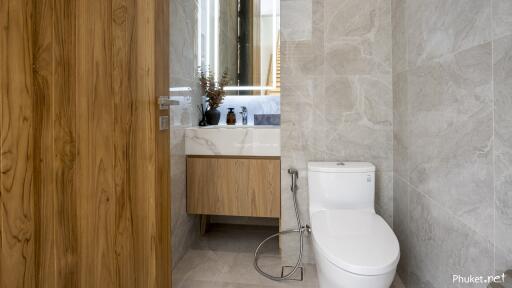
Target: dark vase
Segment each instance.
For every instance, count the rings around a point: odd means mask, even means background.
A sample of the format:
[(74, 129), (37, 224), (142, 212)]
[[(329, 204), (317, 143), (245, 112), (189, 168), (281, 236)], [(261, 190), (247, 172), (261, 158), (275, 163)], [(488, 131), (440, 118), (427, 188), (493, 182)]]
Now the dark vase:
[(206, 121), (208, 125), (218, 125), (220, 120), (221, 115), (220, 111), (215, 108), (210, 108), (205, 112), (206, 120)]

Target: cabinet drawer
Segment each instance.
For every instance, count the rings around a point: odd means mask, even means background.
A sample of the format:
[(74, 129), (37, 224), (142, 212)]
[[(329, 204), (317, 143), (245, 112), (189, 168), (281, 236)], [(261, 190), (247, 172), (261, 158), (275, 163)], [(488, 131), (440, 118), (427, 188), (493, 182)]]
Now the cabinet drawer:
[(265, 217), (280, 218), (280, 161), (279, 157), (265, 158), (240, 158), (187, 156), (187, 212), (191, 214), (216, 215)]

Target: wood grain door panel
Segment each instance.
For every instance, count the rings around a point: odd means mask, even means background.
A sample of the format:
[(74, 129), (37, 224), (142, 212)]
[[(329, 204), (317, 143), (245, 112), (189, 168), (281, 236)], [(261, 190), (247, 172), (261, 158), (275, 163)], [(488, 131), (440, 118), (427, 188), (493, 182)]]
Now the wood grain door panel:
[(37, 287), (171, 287), (169, 131), (158, 131), (159, 116), (166, 112), (159, 110), (158, 97), (167, 95), (169, 84), (169, 2), (164, 0), (0, 0), (0, 210), (0, 288)]

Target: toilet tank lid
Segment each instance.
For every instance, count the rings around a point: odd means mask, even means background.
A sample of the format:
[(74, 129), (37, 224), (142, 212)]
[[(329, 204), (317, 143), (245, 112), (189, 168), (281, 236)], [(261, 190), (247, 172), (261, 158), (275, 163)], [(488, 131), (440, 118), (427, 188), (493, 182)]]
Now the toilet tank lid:
[(376, 168), (372, 163), (366, 162), (308, 162), (308, 170), (317, 172), (338, 173), (361, 173), (374, 172)]

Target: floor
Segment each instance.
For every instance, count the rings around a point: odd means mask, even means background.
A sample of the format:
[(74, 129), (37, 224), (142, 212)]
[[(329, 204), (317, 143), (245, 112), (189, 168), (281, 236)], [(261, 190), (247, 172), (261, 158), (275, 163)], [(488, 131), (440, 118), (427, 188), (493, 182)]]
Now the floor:
[[(274, 234), (277, 228), (269, 227), (254, 227), (227, 225), (215, 225), (202, 237), (192, 247), (178, 263), (173, 272), (173, 288), (240, 288), (245, 287), (249, 288), (292, 287), (298, 287), (317, 288), (318, 284), (315, 265), (309, 264), (304, 264), (304, 281), (291, 281), (275, 282), (267, 279), (258, 274), (253, 267), (254, 250), (261, 241), (269, 235)], [(260, 262), (263, 270), (277, 274), (281, 274), (281, 265), (288, 265), (292, 263), (282, 263), (278, 253), (278, 242), (274, 241), (269, 243), (265, 248)], [(391, 288), (404, 288), (398, 278)]]

